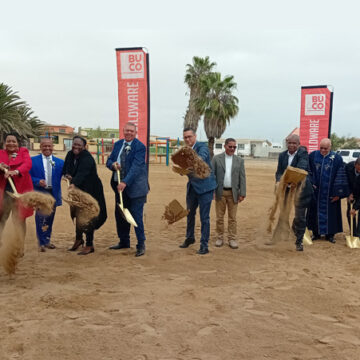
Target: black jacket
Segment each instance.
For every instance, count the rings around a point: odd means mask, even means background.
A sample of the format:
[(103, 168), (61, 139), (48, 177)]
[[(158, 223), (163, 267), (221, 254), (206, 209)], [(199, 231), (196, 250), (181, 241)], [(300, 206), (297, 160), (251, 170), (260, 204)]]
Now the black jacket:
[(353, 161), (345, 165), (345, 170), (347, 177), (349, 185), (350, 192), (353, 194), (355, 202), (354, 203), (354, 209), (359, 210), (360, 208), (360, 175), (358, 176), (355, 175), (355, 161)]

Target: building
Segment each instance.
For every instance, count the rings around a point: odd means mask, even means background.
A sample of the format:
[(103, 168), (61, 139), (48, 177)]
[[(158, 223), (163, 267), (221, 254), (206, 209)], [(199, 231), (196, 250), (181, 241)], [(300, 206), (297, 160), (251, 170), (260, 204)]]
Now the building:
[(40, 141), (42, 137), (50, 137), (53, 139), (54, 147), (54, 151), (67, 151), (71, 150), (72, 144), (72, 140), (75, 134), (75, 128), (65, 125), (59, 125), (45, 124), (43, 133), (38, 138), (30, 139), (30, 149), (36, 151), (40, 150)]
[[(272, 149), (272, 145), (270, 141), (263, 139), (235, 139), (237, 144), (237, 155), (244, 157), (244, 156), (261, 157), (268, 157), (269, 153)], [(214, 155), (220, 154), (221, 152), (225, 151), (224, 147), (225, 143), (225, 139), (217, 139), (215, 142)]]

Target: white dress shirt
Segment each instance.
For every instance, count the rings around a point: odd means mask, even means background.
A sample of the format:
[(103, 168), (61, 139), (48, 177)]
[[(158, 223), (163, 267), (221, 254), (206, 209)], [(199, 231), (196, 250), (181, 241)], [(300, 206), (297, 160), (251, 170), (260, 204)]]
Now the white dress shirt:
[(227, 188), (231, 188), (231, 173), (232, 167), (233, 155), (230, 156), (225, 153), (225, 171), (223, 187)]
[[(48, 157), (47, 157), (42, 154), (43, 168), (44, 166), (45, 180), (48, 187), (48, 178), (49, 180), (48, 170), (49, 166), (48, 168), (49, 161), (51, 163), (53, 160), (51, 155)], [(51, 168), (52, 170), (52, 165)]]
[(288, 166), (291, 166), (291, 164), (297, 152), (296, 150), (293, 154), (290, 154), (288, 151)]

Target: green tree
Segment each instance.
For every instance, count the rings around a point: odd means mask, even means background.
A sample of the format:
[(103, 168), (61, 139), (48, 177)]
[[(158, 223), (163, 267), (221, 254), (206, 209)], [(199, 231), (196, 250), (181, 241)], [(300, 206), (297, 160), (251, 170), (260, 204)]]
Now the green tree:
[(217, 72), (209, 74), (201, 80), (200, 93), (195, 101), (195, 105), (200, 114), (204, 116), (204, 127), (208, 140), (208, 145), (211, 157), (213, 157), (213, 153), (215, 138), (220, 138), (224, 132), (228, 123), (230, 123), (231, 119), (237, 115), (239, 109), (237, 97), (232, 94), (236, 87), (233, 76), (227, 76), (223, 79), (221, 78), (221, 74)]
[(337, 134), (336, 133), (332, 133), (330, 138), (332, 143), (332, 150), (336, 151), (337, 150), (343, 146), (346, 141), (344, 136), (342, 137), (337, 136)]
[(37, 136), (41, 134), (43, 124), (37, 117), (33, 115), (33, 112), (25, 102), (7, 85), (0, 83), (0, 141), (2, 144), (4, 135), (6, 132), (15, 131), (24, 139), (31, 137)]
[(200, 89), (203, 78), (209, 75), (216, 64), (216, 63), (210, 61), (209, 57), (207, 56), (204, 58), (194, 56), (191, 64), (186, 64), (186, 72), (184, 81), (188, 86), (190, 90), (190, 95), (188, 107), (186, 113), (184, 120), (184, 128), (189, 127), (193, 128), (196, 132), (201, 115), (198, 110), (195, 104), (195, 99), (200, 96)]

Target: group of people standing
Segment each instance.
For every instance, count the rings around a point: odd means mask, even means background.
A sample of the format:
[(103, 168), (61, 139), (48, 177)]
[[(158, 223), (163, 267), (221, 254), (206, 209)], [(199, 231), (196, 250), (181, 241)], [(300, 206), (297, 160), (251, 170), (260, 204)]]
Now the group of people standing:
[[(86, 140), (78, 135), (73, 138), (73, 144), (64, 161), (53, 155), (53, 144), (51, 138), (42, 138), (40, 146), (41, 154), (31, 158), (27, 149), (22, 147), (16, 134), (10, 133), (5, 136), (4, 147), (0, 154), (0, 236), (11, 211), (25, 233), (25, 219), (33, 214), (33, 210), (25, 207), (7, 193), (12, 191), (8, 178), (12, 178), (19, 194), (34, 190), (48, 193), (56, 199), (52, 215), (46, 216), (37, 211), (35, 216), (36, 230), (40, 251), (44, 252), (48, 249), (55, 249), (55, 245), (51, 243), (52, 228), (57, 206), (62, 205), (61, 188), (62, 177), (68, 180), (69, 189), (77, 188), (89, 194), (98, 202), (100, 209), (99, 215), (83, 228), (76, 221), (75, 242), (69, 251), (76, 251), (81, 247), (80, 255), (87, 255), (94, 252), (94, 232), (104, 224), (107, 218), (106, 206), (102, 182), (98, 176), (95, 162), (92, 156), (86, 149)], [(360, 158), (344, 166), (342, 158), (331, 150), (331, 140), (323, 139), (320, 144), (320, 150), (308, 154), (307, 150), (301, 146), (298, 135), (292, 135), (287, 138), (287, 150), (280, 154), (275, 179), (278, 184), (288, 165), (309, 171), (304, 185), (296, 189), (295, 215), (292, 227), (296, 238), (296, 250), (303, 251), (303, 239), (306, 227), (313, 231), (313, 240), (319, 239), (323, 234), (330, 243), (335, 243), (334, 235), (342, 231), (341, 198), (348, 197), (348, 220), (354, 222), (354, 236), (360, 236), (360, 226), (355, 217), (356, 211), (360, 209)], [(224, 246), (224, 214), (228, 211), (228, 246), (233, 249), (238, 248), (237, 235), (237, 207), (246, 197), (246, 181), (244, 160), (235, 154), (237, 146), (235, 138), (227, 138), (224, 145), (225, 151), (211, 159), (208, 147), (197, 141), (195, 130), (185, 127), (183, 134), (185, 144), (193, 149), (197, 154), (212, 169), (209, 177), (203, 179), (196, 177), (191, 171), (188, 175), (186, 198), (188, 213), (185, 239), (179, 248), (186, 248), (195, 243), (195, 215), (199, 206), (201, 229), (200, 246), (197, 253), (203, 256), (209, 252), (210, 224), (210, 210), (212, 201), (215, 200), (216, 214), (216, 247)], [(137, 240), (136, 257), (145, 255), (145, 234), (143, 220), (143, 211), (149, 189), (147, 167), (145, 160), (147, 147), (136, 138), (137, 128), (133, 123), (126, 123), (123, 129), (124, 138), (116, 142), (106, 164), (107, 168), (112, 171), (111, 186), (115, 195), (115, 217), (119, 243), (110, 246), (111, 251), (130, 248), (130, 225), (123, 216), (119, 206), (121, 193), (124, 208), (128, 209), (136, 222), (135, 232)], [(75, 211), (71, 208), (71, 216), (76, 217)], [(288, 184), (289, 189), (294, 184)]]
[(321, 140), (319, 150), (308, 153), (305, 147), (301, 146), (299, 136), (291, 135), (286, 139), (287, 150), (281, 153), (279, 157), (277, 170), (275, 176), (277, 184), (288, 166), (302, 169), (309, 172), (304, 185), (297, 188), (297, 195), (295, 203), (295, 215), (292, 227), (296, 238), (296, 251), (303, 251), (303, 238), (307, 226), (312, 232), (312, 240), (318, 240), (323, 236), (331, 243), (336, 243), (335, 234), (343, 231), (341, 208), (341, 199), (347, 197), (348, 203), (348, 221), (354, 221), (354, 236), (359, 236), (359, 224), (356, 220), (356, 212), (360, 207), (360, 158), (350, 163), (345, 165), (341, 156), (331, 150), (331, 140), (327, 138)]

